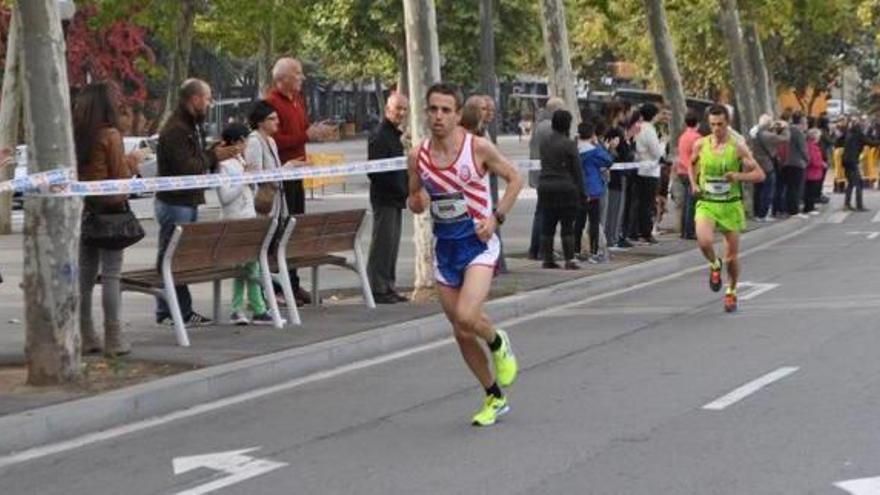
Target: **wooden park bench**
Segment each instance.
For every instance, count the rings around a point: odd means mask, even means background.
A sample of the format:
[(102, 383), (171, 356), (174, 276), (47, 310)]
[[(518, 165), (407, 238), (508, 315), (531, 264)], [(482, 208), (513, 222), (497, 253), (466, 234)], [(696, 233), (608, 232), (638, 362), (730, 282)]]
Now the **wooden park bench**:
[[(295, 324), (301, 323), (288, 273), (291, 268), (311, 268), (312, 294), (313, 305), (320, 305), (319, 290), (320, 286), (319, 269), (321, 265), (333, 265), (347, 268), (358, 274), (365, 303), (369, 308), (374, 309), (375, 304), (366, 271), (366, 258), (358, 242), (366, 217), (366, 209), (357, 209), (331, 212), (296, 215), (288, 218), (275, 249), (271, 269), (278, 279), (282, 287), (289, 314), (289, 321)], [(353, 252), (354, 256), (352, 262), (338, 253)]]
[[(226, 279), (234, 278), (245, 275), (240, 265), (253, 261), (259, 261), (261, 269), (261, 283), (265, 294), (273, 294), (269, 269), (268, 250), (278, 223), (276, 219), (265, 217), (251, 219), (216, 221), (177, 225), (162, 258), (160, 270), (146, 269), (121, 273), (121, 286), (123, 290), (146, 293), (165, 299), (171, 312), (178, 344), (185, 347), (190, 345), (174, 286), (210, 282), (214, 283), (213, 317), (215, 322), (220, 322), (221, 294), (221, 282)], [(283, 323), (274, 297), (266, 297), (275, 328), (283, 328)]]

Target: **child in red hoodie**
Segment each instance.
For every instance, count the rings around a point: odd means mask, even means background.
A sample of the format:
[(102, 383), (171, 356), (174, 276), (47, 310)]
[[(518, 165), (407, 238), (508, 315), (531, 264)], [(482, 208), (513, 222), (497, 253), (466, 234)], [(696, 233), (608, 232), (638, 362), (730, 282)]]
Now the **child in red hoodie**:
[(804, 208), (803, 212), (813, 215), (820, 214), (815, 209), (815, 205), (821, 196), (823, 175), (827, 165), (823, 158), (819, 142), (821, 135), (821, 130), (814, 128), (807, 131), (807, 146), (809, 157), (809, 162), (806, 171), (806, 183), (804, 197)]

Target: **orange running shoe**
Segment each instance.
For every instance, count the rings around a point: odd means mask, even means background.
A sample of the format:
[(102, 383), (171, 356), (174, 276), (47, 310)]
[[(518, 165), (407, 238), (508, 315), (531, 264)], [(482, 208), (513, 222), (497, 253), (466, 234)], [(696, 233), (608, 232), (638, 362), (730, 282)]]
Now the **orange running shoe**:
[(729, 291), (725, 294), (724, 301), (724, 307), (726, 312), (731, 313), (737, 311), (737, 295), (735, 291)]

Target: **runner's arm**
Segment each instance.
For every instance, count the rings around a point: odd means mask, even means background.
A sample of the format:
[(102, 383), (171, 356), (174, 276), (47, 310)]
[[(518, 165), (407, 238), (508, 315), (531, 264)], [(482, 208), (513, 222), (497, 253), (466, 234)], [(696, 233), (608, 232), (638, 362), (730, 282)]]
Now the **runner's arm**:
[(408, 157), (408, 172), (409, 194), (407, 200), (407, 205), (413, 213), (418, 214), (423, 213), (428, 206), (430, 199), (425, 190), (418, 172), (418, 159), (419, 147), (413, 147), (410, 151)]
[(475, 138), (473, 146), (477, 160), (482, 162), (485, 173), (494, 173), (503, 179), (507, 184), (504, 195), (499, 201), (495, 208), (495, 214), (477, 223), (476, 232), (479, 238), (484, 242), (488, 242), (497, 229), (500, 217), (502, 222), (513, 206), (523, 185), (523, 180), (514, 166), (504, 157), (500, 153), (492, 143), (482, 138)]
[(698, 189), (699, 161), (699, 152), (702, 145), (702, 138), (695, 140), (692, 151), (692, 158), (690, 166), (688, 169), (688, 175), (692, 192), (696, 195), (699, 192)]
[(743, 165), (743, 172), (732, 172), (727, 174), (728, 180), (732, 180), (740, 182), (747, 182), (758, 183), (763, 182), (766, 176), (763, 170), (755, 160), (747, 146), (741, 142), (736, 143), (737, 153)]
[(474, 139), (475, 154), (482, 159), (484, 169), (501, 177), (507, 184), (504, 195), (499, 201), (496, 207), (496, 211), (502, 215), (507, 215), (513, 206), (523, 185), (523, 180), (517, 170), (511, 162), (504, 157), (492, 143), (485, 139), (481, 138)]

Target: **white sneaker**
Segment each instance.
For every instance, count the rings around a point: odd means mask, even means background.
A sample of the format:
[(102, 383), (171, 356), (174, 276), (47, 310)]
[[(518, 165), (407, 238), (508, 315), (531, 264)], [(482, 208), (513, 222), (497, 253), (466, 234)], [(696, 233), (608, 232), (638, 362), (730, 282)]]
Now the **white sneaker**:
[(777, 221), (778, 220), (774, 217), (768, 214), (764, 219), (765, 222), (769, 223)]
[(800, 213), (796, 215), (795, 216), (802, 219), (808, 219), (809, 217), (808, 215), (803, 213)]
[(762, 217), (756, 217), (755, 220), (756, 222), (761, 223), (765, 223), (767, 222), (766, 218)]
[(820, 212), (817, 210), (813, 210), (809, 212), (809, 215), (814, 216), (820, 215)]

